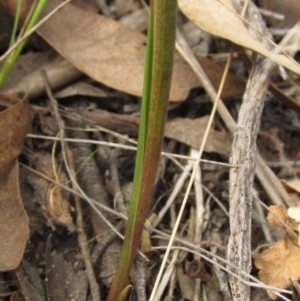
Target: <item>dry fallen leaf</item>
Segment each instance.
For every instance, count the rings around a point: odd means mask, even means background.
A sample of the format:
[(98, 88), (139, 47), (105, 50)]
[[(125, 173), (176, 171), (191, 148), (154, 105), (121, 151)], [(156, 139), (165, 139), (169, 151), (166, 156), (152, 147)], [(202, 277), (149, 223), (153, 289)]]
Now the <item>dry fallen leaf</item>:
[[(222, 97), (225, 98), (239, 97), (243, 95), (245, 90), (246, 82), (243, 78), (237, 76), (230, 73), (227, 75), (222, 95)], [(211, 81), (216, 90), (218, 90), (224, 70), (224, 67), (221, 66), (206, 58), (199, 55), (195, 55), (200, 64)]]
[(29, 224), (28, 217), (24, 209), (20, 194), (18, 176), (19, 174), (17, 158), (21, 151), (25, 136), (30, 129), (31, 122), (29, 105), (27, 97), (21, 99), (14, 96), (15, 100), (19, 100), (18, 103), (8, 108), (0, 113), (0, 127), (1, 131), (0, 136), (0, 213), (0, 271), (10, 270), (16, 268), (21, 261), (26, 243), (29, 237)]
[[(165, 133), (165, 137), (173, 139), (186, 144), (190, 146), (195, 148), (199, 148), (201, 142), (204, 136), (205, 129), (208, 123), (209, 116), (203, 116), (205, 117), (195, 119), (183, 118), (177, 118), (166, 123)], [(209, 133), (208, 140), (204, 148), (204, 152), (214, 152), (227, 157), (229, 156), (231, 147), (232, 139), (227, 133), (223, 132), (219, 132), (213, 129), (211, 129)]]
[[(70, 4), (68, 4), (45, 23), (38, 31), (38, 34), (49, 43), (52, 47), (77, 68), (92, 78), (108, 86), (127, 93), (139, 96), (142, 94), (143, 78), (143, 72), (145, 56), (145, 45), (146, 39), (145, 35), (134, 30), (114, 20), (101, 15), (82, 10)], [(180, 60), (174, 66), (172, 91), (171, 92), (171, 99), (176, 100), (184, 100), (192, 87), (199, 86), (198, 82), (195, 77), (189, 66)], [(51, 11), (60, 4), (60, 0), (51, 0), (45, 9), (45, 14)]]
[[(296, 281), (300, 279), (300, 249), (298, 245), (288, 237), (278, 242), (273, 246), (262, 253), (256, 256), (255, 260), (255, 264), (258, 269), (260, 269), (259, 275), (259, 279), (266, 284), (269, 285), (284, 289), (291, 286), (291, 280)], [(276, 295), (272, 292), (268, 290), (268, 294), (272, 300), (276, 300)]]
[(281, 181), (283, 185), (287, 191), (287, 192), (291, 193), (289, 192), (295, 192), (300, 193), (300, 180), (298, 179), (286, 180), (285, 179), (281, 180)]
[(77, 95), (81, 95), (86, 96), (100, 98), (109, 98), (116, 97), (117, 93), (111, 92), (106, 91), (90, 83), (82, 81), (78, 81), (65, 87), (54, 93), (54, 97), (57, 98), (65, 98)]
[[(57, 91), (55, 94), (56, 97), (66, 97), (76, 93), (76, 95), (85, 95), (101, 97), (105, 96), (104, 93), (89, 89), (81, 89), (84, 83), (80, 82), (72, 85), (81, 86), (80, 90), (75, 91), (69, 83), (83, 76), (82, 72), (78, 70), (70, 63), (61, 57), (51, 52), (47, 53), (33, 53), (21, 55), (17, 62), (8, 79), (0, 90), (6, 93), (26, 92), (30, 98), (39, 96), (45, 92), (45, 87), (43, 79), (41, 75), (41, 70), (45, 71), (52, 89), (56, 89), (69, 84), (63, 91)], [(233, 74), (228, 74), (222, 94), (223, 99), (229, 98), (229, 99), (242, 96), (245, 88), (245, 80)], [(223, 67), (204, 57), (197, 55), (197, 58), (215, 87), (217, 89), (219, 86), (224, 67)], [(202, 85), (192, 73), (191, 80), (188, 84), (186, 91), (187, 94), (189, 89)], [(136, 81), (131, 84), (136, 85)], [(70, 90), (74, 91), (70, 93)]]
[[(33, 53), (21, 55), (7, 81), (1, 90), (6, 93), (16, 93), (21, 91), (28, 93), (30, 98), (39, 96), (46, 91), (41, 71), (45, 70), (51, 89), (56, 89), (69, 83), (82, 76), (84, 72), (99, 82), (134, 95), (141, 96), (142, 87), (146, 36), (137, 31), (106, 17), (82, 10), (71, 5), (65, 8), (72, 18), (66, 22), (64, 13), (49, 20), (48, 27), (42, 28), (40, 33), (45, 39), (49, 39), (53, 47), (65, 57), (69, 62), (52, 52), (46, 53)], [(200, 86), (201, 84), (188, 65), (184, 63), (177, 53), (173, 82), (173, 91), (171, 95), (171, 102), (185, 99), (191, 89)], [(223, 99), (243, 96), (246, 81), (229, 73), (222, 94)], [(223, 71), (223, 67), (204, 57), (196, 56), (215, 88), (218, 89)], [(111, 28), (112, 35), (108, 39), (104, 30), (98, 30), (98, 28), (106, 27)], [(89, 19), (93, 25), (84, 25), (76, 20)], [(92, 34), (82, 34), (90, 30)], [(114, 64), (118, 66), (116, 71)], [(120, 43), (124, 44), (121, 49)], [(125, 36), (120, 39), (121, 34)], [(76, 47), (71, 46), (76, 43)], [(111, 51), (112, 47), (116, 50)], [(69, 33), (72, 28), (72, 34)]]
[[(146, 36), (143, 34), (107, 17), (82, 10), (70, 4), (68, 4), (55, 15), (51, 18), (38, 30), (38, 34), (44, 39), (58, 52), (67, 60), (77, 68), (95, 80), (115, 89), (137, 96), (141, 96), (142, 92), (144, 68)], [(175, 59), (170, 99), (172, 101), (180, 101), (186, 99), (191, 89), (200, 86), (199, 81), (189, 67), (178, 54)], [(224, 92), (221, 97), (233, 97), (242, 95), (245, 84), (235, 78), (229, 77), (226, 83)], [(221, 73), (218, 69), (215, 64), (204, 58), (210, 77), (217, 88), (219, 84), (218, 78)], [(51, 0), (46, 7), (47, 14), (61, 2), (57, 0)]]
[(297, 231), (298, 227), (298, 224), (290, 218), (283, 206), (279, 206), (281, 205), (277, 206), (271, 206), (269, 207), (270, 211), (268, 214), (267, 219), (268, 223), (273, 226), (284, 230), (286, 231), (286, 226), (287, 226), (293, 230)]
[(300, 66), (293, 60), (282, 54), (276, 54), (269, 51), (266, 45), (256, 40), (247, 28), (240, 17), (236, 12), (231, 0), (178, 0), (178, 4), (181, 10), (185, 13), (187, 17), (202, 29), (212, 34), (229, 40), (236, 44), (240, 45), (253, 50), (258, 53), (273, 60), (277, 64), (282, 65), (296, 73), (300, 74)]
[[(270, 208), (271, 212), (269, 213), (267, 218), (269, 223), (274, 226), (278, 227), (287, 231), (286, 237), (276, 243), (276, 244), (255, 257), (255, 266), (260, 270), (258, 276), (261, 281), (268, 285), (284, 289), (291, 286), (291, 281), (298, 281), (300, 278), (300, 247), (295, 237), (290, 235), (285, 225), (287, 225), (289, 228), (298, 232), (299, 224), (292, 219), (290, 217), (282, 206), (271, 206)], [(271, 299), (275, 300), (277, 296), (271, 291), (267, 291)], [(285, 224), (284, 226), (279, 220), (282, 220)]]

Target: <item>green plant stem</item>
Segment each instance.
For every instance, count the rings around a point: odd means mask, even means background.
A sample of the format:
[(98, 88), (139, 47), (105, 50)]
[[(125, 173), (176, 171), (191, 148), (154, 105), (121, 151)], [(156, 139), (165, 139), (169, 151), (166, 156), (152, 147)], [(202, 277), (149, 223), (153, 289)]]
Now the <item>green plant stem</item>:
[(147, 55), (146, 61), (144, 85), (144, 90), (141, 113), (141, 120), (139, 134), (138, 148), (132, 195), (127, 226), (119, 263), (107, 300), (112, 301), (116, 300), (127, 283), (129, 273), (139, 246), (141, 237), (145, 222), (149, 212), (160, 155), (167, 112), (173, 68), (173, 59), (175, 46), (176, 16), (177, 11), (176, 0), (152, 0), (150, 18), (148, 30)]
[[(0, 87), (3, 86), (3, 85), (12, 69), (16, 62), (16, 61), (24, 47), (27, 41), (27, 40), (22, 41), (16, 49), (16, 50), (11, 53), (6, 59), (3, 67), (0, 74)], [(34, 11), (24, 32), (25, 35), (37, 22), (44, 8), (48, 1), (49, 0), (39, 0), (39, 1)], [(18, 16), (16, 14), (17, 21), (14, 23), (18, 22)]]
[(19, 0), (18, 2), (15, 18), (13, 29), (10, 41), (9, 47), (10, 47), (15, 43), (17, 31), (19, 24), (20, 17), (22, 4), (22, 0)]
[[(143, 96), (142, 98), (141, 113), (139, 129), (139, 134), (137, 152), (135, 166), (134, 177), (129, 218), (126, 231), (118, 267), (109, 293), (108, 300), (114, 300), (121, 295), (123, 289), (125, 288), (128, 275), (135, 255), (131, 258), (130, 254), (132, 250), (131, 240), (127, 237), (132, 233), (132, 228), (128, 229), (133, 223), (129, 221), (133, 221), (136, 217), (130, 218), (130, 214), (134, 210), (131, 208), (135, 207), (139, 196), (142, 176), (145, 152), (146, 146), (147, 128), (149, 116), (149, 108), (151, 92), (152, 70), (153, 42), (152, 35), (153, 37), (152, 22), (151, 14), (149, 15), (146, 55), (144, 78)], [(122, 283), (120, 286), (120, 278), (122, 278)]]

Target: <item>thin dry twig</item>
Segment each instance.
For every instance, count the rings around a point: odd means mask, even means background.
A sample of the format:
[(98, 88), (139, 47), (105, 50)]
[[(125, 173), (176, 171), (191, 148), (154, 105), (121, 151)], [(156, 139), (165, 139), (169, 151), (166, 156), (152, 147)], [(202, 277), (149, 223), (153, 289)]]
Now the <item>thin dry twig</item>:
[(115, 229), (117, 232), (112, 231), (102, 239), (101, 240), (97, 242), (96, 246), (95, 246), (91, 255), (91, 261), (94, 265), (96, 263), (110, 244), (115, 240), (118, 235), (117, 233), (123, 229), (124, 225), (124, 221), (121, 221), (115, 228)]
[[(272, 292), (286, 301), (292, 301), (281, 294), (284, 293), (292, 294), (292, 292), (287, 290), (280, 289), (266, 285), (264, 283), (257, 281), (257, 279), (253, 277), (248, 277), (256, 281), (256, 283), (245, 280), (239, 276), (235, 273), (224, 267), (220, 264), (212, 259), (198, 252), (188, 248), (184, 247), (176, 246), (172, 246), (171, 249), (174, 250), (178, 249), (181, 250), (192, 253), (202, 258), (211, 263), (216, 265), (226, 272), (230, 275), (241, 281), (250, 287), (262, 288), (264, 289), (271, 290)], [(166, 247), (156, 247), (153, 249), (166, 249)]]
[[(74, 154), (76, 167), (78, 171), (77, 175), (79, 183), (89, 196), (106, 206), (110, 206), (107, 193), (103, 184), (101, 175), (95, 160), (93, 156), (91, 156), (92, 150), (89, 144), (78, 144), (72, 143), (72, 150)], [(107, 286), (111, 285), (112, 275), (114, 275), (118, 260), (120, 249), (120, 245), (118, 240), (109, 240), (111, 244), (105, 244), (106, 248), (102, 254), (100, 262), (100, 277), (103, 283)], [(91, 207), (90, 212), (93, 227), (97, 241), (101, 241), (105, 236), (110, 235), (110, 229), (105, 220), (100, 217)], [(69, 135), (74, 138), (84, 139), (88, 139), (87, 133), (82, 131), (70, 131)], [(79, 124), (82, 128), (82, 124), (72, 120), (69, 120), (69, 124), (74, 127)], [(108, 219), (109, 217), (106, 213), (102, 214)]]
[[(135, 151), (138, 149), (134, 146), (126, 145), (118, 143), (108, 142), (104, 141), (100, 141), (89, 139), (77, 139), (69, 138), (65, 137), (64, 140), (67, 142), (74, 142), (92, 144), (105, 146), (124, 149), (129, 150)], [(162, 155), (167, 157), (170, 158), (182, 159), (187, 160), (196, 161), (196, 159), (190, 156), (188, 156), (176, 154), (165, 152), (161, 152)], [(217, 165), (229, 168), (233, 167), (237, 167), (237, 166), (226, 163), (215, 161), (203, 159), (200, 159), (200, 162)], [(60, 138), (56, 137), (44, 136), (46, 135), (27, 134), (27, 137), (32, 138), (50, 140), (56, 141), (54, 140), (60, 141)]]
[[(31, 168), (24, 164), (20, 163), (20, 165), (35, 174), (60, 187), (74, 195), (76, 195), (85, 200), (91, 205), (98, 214), (103, 216), (101, 212), (98, 208), (112, 214), (125, 220), (127, 220), (127, 217), (120, 213), (110, 208), (98, 203), (89, 197), (81, 190), (78, 192), (73, 189), (58, 182)], [(231, 264), (225, 259), (210, 252), (204, 248), (199, 247), (199, 246), (175, 236), (174, 241), (185, 246), (184, 251), (188, 251), (195, 250), (201, 252), (200, 256), (204, 259), (213, 264), (217, 264), (221, 269), (229, 273), (236, 274), (233, 273), (225, 267), (215, 262), (215, 260), (219, 261), (226, 266), (227, 264), (231, 268), (235, 268), (235, 266)], [(292, 294), (292, 292), (288, 290), (283, 290), (268, 286), (261, 282), (256, 279), (256, 278), (245, 272), (241, 271), (241, 274), (245, 276), (254, 282), (247, 281), (241, 278), (240, 279), (251, 286), (257, 287), (265, 289), (275, 290), (277, 292)], [(146, 226), (149, 230), (163, 237), (168, 241), (170, 239), (170, 235), (154, 228)], [(116, 231), (115, 227), (113, 226), (107, 221), (111, 228), (118, 233), (118, 236), (123, 239), (124, 238), (121, 234)], [(207, 256), (210, 256), (214, 259), (211, 259)], [(283, 299), (289, 301), (287, 298)], [(236, 275), (238, 279), (240, 277)]]
[(172, 234), (162, 263), (156, 280), (150, 297), (150, 301), (154, 301), (153, 300), (155, 294), (164, 269), (166, 264), (167, 259), (177, 231), (188, 197), (200, 162), (204, 149), (212, 122), (216, 112), (222, 89), (223, 89), (225, 81), (229, 68), (231, 60), (230, 56), (226, 65), (224, 71), (221, 81), (219, 90), (214, 101), (215, 101), (212, 110), (204, 135), (203, 139), (199, 148), (199, 152), (197, 158), (196, 163), (194, 166), (192, 174), (185, 193), (178, 215), (176, 222), (172, 231)]
[(257, 200), (258, 193), (254, 188), (253, 190), (253, 196), (255, 201), (256, 199), (256, 202), (254, 202), (254, 206), (256, 210), (260, 224), (261, 224), (262, 230), (264, 234), (265, 238), (268, 243), (274, 243), (274, 240), (270, 232), (270, 227), (268, 227), (266, 218), (264, 214), (263, 207), (260, 201)]
[(160, 223), (174, 201), (180, 192), (186, 180), (189, 176), (192, 169), (194, 165), (194, 161), (188, 161), (183, 170), (181, 174), (176, 181), (173, 188), (171, 193), (161, 210), (159, 212), (156, 218), (153, 223), (153, 228), (157, 227), (159, 223)]
[(172, 257), (169, 264), (168, 265), (163, 276), (159, 286), (157, 290), (157, 292), (153, 301), (158, 301), (162, 300), (162, 296), (165, 289), (169, 283), (171, 278), (175, 271), (175, 266), (179, 256), (179, 250), (175, 250), (172, 255)]
[[(250, 273), (251, 267), (251, 223), (252, 219), (253, 187), (255, 168), (256, 142), (258, 131), (260, 127), (260, 122), (265, 99), (269, 84), (269, 73), (274, 65), (269, 64), (269, 59), (262, 58), (261, 56), (257, 56), (248, 80), (239, 114), (237, 126), (235, 131), (230, 162), (241, 166), (230, 170), (229, 192), (230, 196), (230, 235), (227, 250), (227, 259), (241, 270)], [(232, 296), (234, 301), (250, 301), (250, 287), (243, 282), (229, 275)], [(263, 32), (268, 36), (264, 23), (255, 7), (252, 3), (248, 3), (246, 18), (254, 24)], [(239, 11), (243, 8), (239, 1), (234, 0), (235, 8)], [(262, 40), (261, 36), (255, 31), (252, 31), (258, 40)], [(243, 278), (238, 270), (237, 274)]]
[[(257, 56), (249, 77), (241, 108), (239, 114), (238, 122), (234, 138), (230, 163), (241, 166), (230, 170), (230, 184), (229, 188), (230, 196), (230, 228), (231, 232), (227, 248), (227, 259), (242, 271), (250, 272), (251, 268), (251, 218), (253, 198), (253, 186), (255, 166), (256, 142), (258, 132), (265, 99), (269, 84), (269, 75), (275, 64), (268, 58), (264, 58)], [(229, 279), (233, 298), (236, 301), (250, 301), (250, 287), (241, 281), (229, 275)], [(264, 22), (260, 16), (254, 4), (249, 1), (249, 8), (247, 16), (255, 25), (268, 35)], [(260, 41), (260, 34), (255, 37)]]
[[(260, 182), (266, 191), (270, 198), (274, 204), (283, 204), (283, 200), (287, 204), (291, 204), (291, 199), (287, 193), (284, 189), (281, 183), (259, 154), (257, 154), (256, 159), (256, 174)], [(216, 98), (217, 94), (211, 82), (200, 65), (184, 38), (179, 32), (177, 36), (176, 48), (183, 57), (191, 67), (196, 75), (199, 79), (203, 87), (209, 96), (212, 103)], [(219, 114), (224, 122), (230, 133), (234, 135), (236, 126), (235, 122), (221, 99), (220, 100), (217, 109)]]
[[(199, 166), (195, 175), (194, 185), (195, 195), (195, 218), (194, 216), (195, 221), (194, 230), (194, 241), (201, 241), (202, 237), (203, 227), (204, 222), (203, 220), (205, 208), (204, 210), (204, 200), (202, 184), (201, 170)], [(199, 301), (200, 299), (201, 279), (195, 279), (194, 299), (195, 301)], [(197, 149), (192, 149), (191, 151), (191, 155), (197, 157), (198, 153)]]
[[(103, 184), (102, 178), (99, 171), (95, 161), (94, 156), (91, 155), (93, 151), (89, 144), (75, 143), (71, 143), (72, 152), (74, 153), (75, 162), (76, 166), (78, 181), (81, 186), (87, 194), (90, 197), (97, 200), (106, 206), (110, 206), (107, 194)], [(107, 225), (97, 214), (95, 217), (95, 212), (91, 210), (91, 215), (96, 235), (101, 235), (109, 229)], [(88, 136), (86, 132), (80, 131), (68, 131), (68, 135), (73, 138), (82, 139), (88, 140)], [(84, 125), (69, 119), (68, 124), (74, 127), (81, 127)], [(97, 240), (101, 239), (99, 236)]]
[[(233, 263), (245, 271), (250, 272), (251, 268), (251, 222), (253, 186), (255, 167), (256, 141), (258, 131), (264, 102), (268, 87), (268, 77), (269, 73), (265, 71), (266, 65), (266, 60), (260, 57), (256, 60), (249, 78), (239, 115), (237, 127), (233, 142), (232, 151), (231, 162), (235, 164), (241, 164), (241, 167), (230, 170), (230, 184), (229, 188), (230, 196), (230, 236), (227, 248), (227, 257), (230, 262)], [(232, 296), (235, 301), (250, 300), (250, 287), (230, 276), (229, 277), (231, 286)]]
[[(100, 296), (99, 285), (98, 285), (90, 259), (89, 253), (87, 247), (87, 239), (86, 235), (84, 231), (82, 215), (79, 197), (75, 195), (75, 202), (77, 213), (77, 226), (79, 231), (78, 236), (78, 240), (86, 270), (87, 275), (89, 282), (91, 293), (94, 301), (99, 301), (101, 300)], [(42, 73), (44, 78), (47, 94), (49, 98), (53, 114), (57, 121), (61, 133), (64, 129), (64, 122), (59, 114), (57, 102), (54, 98), (47, 80), (46, 74)], [(65, 152), (65, 156), (68, 160), (70, 169), (74, 175), (75, 173), (75, 166), (72, 154), (67, 144), (65, 144), (63, 149), (66, 153)], [(63, 140), (62, 143), (66, 143)]]
[[(78, 238), (79, 246), (83, 257), (85, 268), (86, 266), (86, 272), (89, 282), (91, 293), (92, 297), (93, 295), (93, 300), (97, 300), (98, 296), (100, 297), (99, 286), (96, 280), (96, 278), (94, 272), (90, 255), (87, 246), (88, 246), (88, 242), (86, 234), (84, 230), (83, 219), (80, 200), (78, 196), (74, 196), (75, 205), (77, 214), (77, 219), (76, 223), (78, 228)], [(72, 169), (74, 173), (75, 171), (75, 164), (71, 154), (67, 157), (69, 157), (70, 166)]]
[[(105, 148), (104, 151), (108, 157), (109, 159), (110, 171), (110, 175), (114, 190), (114, 195), (115, 199), (114, 203), (116, 204), (118, 211), (122, 212), (125, 215), (129, 214), (128, 213), (128, 209), (125, 203), (119, 179), (119, 177), (117, 165), (117, 158), (118, 150), (116, 149), (109, 149)], [(97, 136), (98, 140), (104, 140), (102, 134), (96, 131), (95, 135)]]

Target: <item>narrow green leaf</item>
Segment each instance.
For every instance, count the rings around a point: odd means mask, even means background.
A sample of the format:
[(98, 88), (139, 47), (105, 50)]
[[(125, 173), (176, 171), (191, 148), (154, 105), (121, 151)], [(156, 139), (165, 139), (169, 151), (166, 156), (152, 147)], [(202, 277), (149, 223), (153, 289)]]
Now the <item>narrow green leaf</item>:
[(18, 31), (20, 17), (22, 4), (22, 0), (19, 0), (18, 3), (16, 12), (15, 17), (14, 24), (12, 32), (9, 46), (11, 47), (15, 42), (16, 41), (17, 29)]
[[(153, 50), (152, 41), (153, 43), (152, 34), (152, 24), (151, 17), (150, 15), (148, 25), (148, 30), (146, 54), (144, 77), (143, 98), (142, 96), (141, 112), (137, 153), (135, 165), (134, 177), (131, 201), (131, 210), (130, 208), (126, 233), (127, 237), (131, 233), (135, 223), (136, 213), (132, 217), (133, 208), (137, 208), (138, 199), (140, 191), (146, 144), (148, 125), (151, 87), (152, 73), (152, 62)], [(115, 300), (115, 298), (119, 296), (120, 292), (126, 284), (127, 279), (131, 266), (129, 263), (132, 251), (132, 246), (129, 239), (125, 237), (119, 263), (109, 294), (108, 300)]]
[(173, 64), (173, 60), (175, 45), (176, 19), (176, 0), (153, 0), (151, 3), (151, 18), (149, 23), (147, 49), (146, 70), (144, 82), (144, 92), (142, 104), (141, 121), (139, 132), (139, 138), (133, 188), (128, 221), (122, 250), (119, 265), (112, 285), (108, 297), (108, 301), (112, 301), (116, 300), (127, 281), (129, 272), (138, 249), (145, 222), (149, 212), (160, 155), (168, 104), (171, 83)]

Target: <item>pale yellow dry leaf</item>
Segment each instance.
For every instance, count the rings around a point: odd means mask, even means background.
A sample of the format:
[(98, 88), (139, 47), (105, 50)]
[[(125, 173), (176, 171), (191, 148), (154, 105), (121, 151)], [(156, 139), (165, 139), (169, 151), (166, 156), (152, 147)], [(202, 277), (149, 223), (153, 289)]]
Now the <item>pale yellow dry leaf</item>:
[(202, 29), (212, 34), (229, 40), (236, 44), (241, 45), (247, 48), (254, 50), (262, 55), (271, 59), (276, 63), (285, 67), (296, 73), (300, 74), (300, 65), (296, 63), (293, 59), (283, 54), (277, 54), (268, 50), (267, 46), (255, 39), (244, 24), (240, 16), (236, 12), (232, 4), (231, 0), (178, 0), (178, 4), (181, 10), (185, 13), (187, 17)]
[[(263, 282), (268, 285), (273, 286), (284, 289), (291, 286), (291, 280), (296, 281), (300, 279), (300, 249), (298, 245), (293, 241), (287, 237), (284, 239), (279, 241), (272, 247), (268, 249), (262, 253), (256, 256), (255, 260), (255, 264), (258, 269), (260, 269), (259, 275), (259, 279)], [(275, 300), (277, 296), (272, 292), (268, 290), (268, 294), (271, 299)]]
[(298, 229), (297, 227), (298, 233), (298, 246), (300, 246), (300, 223), (299, 225), (300, 221), (300, 208), (298, 207), (290, 207), (287, 212), (288, 215), (290, 219), (291, 219), (298, 223)]
[[(293, 191), (299, 193), (300, 193), (300, 181), (299, 179), (285, 180), (284, 179), (282, 180), (281, 181), (286, 189), (287, 191), (288, 192)], [(289, 189), (289, 190), (287, 189), (288, 187)]]
[(287, 212), (288, 216), (292, 219), (294, 219), (296, 222), (300, 223), (300, 208), (298, 207), (290, 207)]
[(281, 179), (281, 184), (282, 182), (283, 186), (289, 195), (292, 200), (292, 202), (295, 206), (296, 207), (300, 207), (300, 194), (299, 196), (300, 190), (300, 182), (298, 179), (294, 179), (290, 180)]

